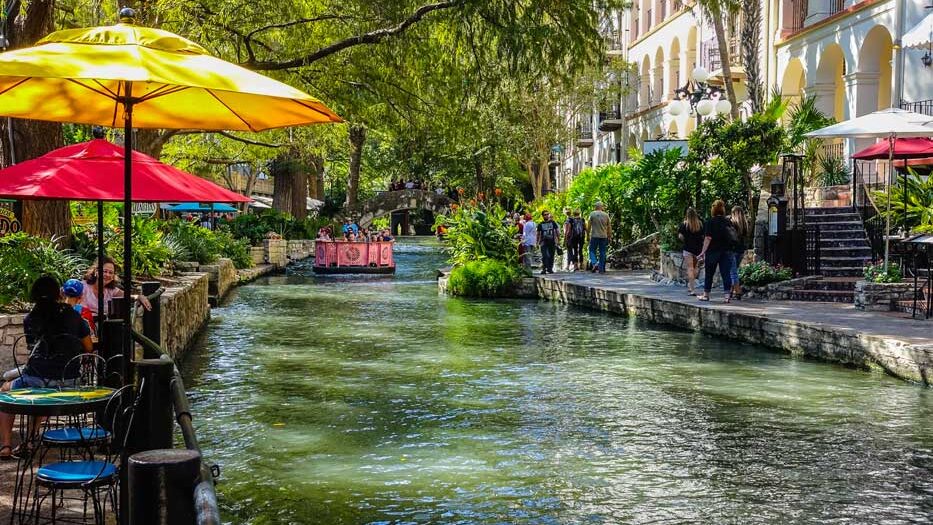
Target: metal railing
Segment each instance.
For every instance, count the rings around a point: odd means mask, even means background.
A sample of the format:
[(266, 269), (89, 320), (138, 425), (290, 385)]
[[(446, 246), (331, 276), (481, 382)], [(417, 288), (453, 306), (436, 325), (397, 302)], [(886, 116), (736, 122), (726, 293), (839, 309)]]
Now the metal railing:
[(613, 104), (600, 110), (599, 117), (600, 122), (607, 120), (616, 120), (621, 119), (621, 114), (620, 110), (619, 105)]
[(593, 130), (591, 122), (586, 124), (580, 124), (578, 127), (578, 140), (592, 140), (593, 136)]
[(859, 215), (863, 223), (872, 252), (872, 260), (882, 259), (884, 252), (884, 237), (883, 225), (880, 219), (880, 211), (872, 196), (872, 192), (884, 189), (884, 181), (877, 169), (877, 161), (853, 161), (853, 202), (855, 210)]
[(807, 15), (808, 5), (808, 0), (790, 0), (789, 5), (789, 12), (785, 16), (789, 17), (789, 21), (786, 25), (787, 30), (791, 33), (795, 33), (803, 29), (805, 20)]
[(905, 102), (901, 101), (900, 107), (903, 109), (914, 112), (929, 116), (933, 116), (933, 100), (921, 100), (923, 101)]
[(845, 6), (845, 0), (830, 0), (829, 5), (829, 11), (827, 16), (832, 16), (838, 13), (843, 11)]
[[(198, 442), (182, 377), (175, 363), (160, 345), (160, 319), (161, 315), (160, 298), (165, 289), (156, 283), (144, 283), (143, 291), (153, 307), (143, 314), (143, 333), (131, 328), (130, 332), (133, 341), (142, 347), (144, 360), (153, 360), (166, 367), (172, 367), (166, 385), (156, 381), (149, 383), (152, 388), (163, 391), (163, 396), (170, 397), (174, 419), (180, 429), (186, 449), (196, 452), (200, 459), (200, 473), (194, 484), (192, 497), (194, 509), (185, 509), (181, 514), (193, 516), (196, 525), (217, 525), (221, 523), (214, 483), (215, 477), (219, 476), (219, 466), (204, 463)], [(149, 498), (145, 506), (173, 506), (173, 501), (158, 501), (158, 494), (149, 495), (130, 495), (130, 497)], [(160, 428), (161, 433), (167, 433), (169, 443), (174, 429)], [(148, 414), (153, 421), (159, 426), (158, 415)]]

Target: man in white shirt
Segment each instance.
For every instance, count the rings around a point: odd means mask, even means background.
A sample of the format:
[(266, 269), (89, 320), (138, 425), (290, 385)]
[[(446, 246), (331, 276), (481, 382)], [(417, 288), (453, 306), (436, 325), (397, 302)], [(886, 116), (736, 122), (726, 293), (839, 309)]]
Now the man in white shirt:
[(523, 249), (522, 253), (523, 265), (527, 268), (531, 268), (535, 249), (537, 245), (537, 225), (534, 221), (530, 213), (526, 213), (524, 217), (524, 224), (521, 244)]

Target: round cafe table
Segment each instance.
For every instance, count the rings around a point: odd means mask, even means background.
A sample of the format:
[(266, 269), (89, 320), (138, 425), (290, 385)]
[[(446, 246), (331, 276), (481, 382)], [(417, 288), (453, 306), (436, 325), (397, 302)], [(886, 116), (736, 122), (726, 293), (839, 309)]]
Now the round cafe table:
[[(103, 410), (114, 394), (114, 389), (103, 387), (55, 388), (29, 388), (0, 392), (0, 411), (23, 416), (42, 417), (63, 417), (70, 418)], [(42, 430), (30, 432), (31, 424), (24, 419), (21, 424), (22, 449), (25, 453), (20, 457), (17, 467), (16, 484), (13, 490), (13, 506), (10, 523), (31, 523), (35, 518), (31, 513), (30, 498), (34, 474), (34, 463)], [(79, 426), (79, 421), (68, 421), (68, 425)]]

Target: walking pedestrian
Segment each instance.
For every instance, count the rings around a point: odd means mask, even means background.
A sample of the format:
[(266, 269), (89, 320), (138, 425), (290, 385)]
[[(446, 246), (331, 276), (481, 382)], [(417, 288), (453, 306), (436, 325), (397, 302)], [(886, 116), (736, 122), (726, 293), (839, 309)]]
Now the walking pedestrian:
[(737, 235), (730, 219), (725, 216), (725, 203), (720, 199), (713, 203), (711, 211), (711, 217), (707, 220), (704, 231), (704, 243), (698, 258), (705, 261), (705, 278), (703, 295), (698, 298), (702, 301), (708, 301), (714, 276), (718, 267), (722, 281), (724, 293), (724, 302), (729, 303), (731, 299), (731, 268), (733, 257), (732, 252), (737, 241)]
[(742, 295), (742, 289), (739, 277), (739, 269), (747, 247), (747, 235), (749, 228), (747, 217), (744, 208), (737, 205), (732, 208), (731, 215), (731, 222), (736, 231), (737, 242), (733, 248), (733, 263), (731, 267), (732, 294), (733, 298), (740, 300)]
[(541, 249), (542, 257), (542, 269), (541, 274), (554, 273), (553, 268), (555, 255), (560, 237), (560, 227), (553, 219), (549, 211), (546, 210), (542, 212), (542, 222), (537, 225), (538, 243)]
[(695, 286), (695, 282), (698, 271), (698, 257), (702, 250), (704, 238), (704, 229), (703, 224), (696, 211), (693, 207), (688, 207), (686, 211), (685, 217), (678, 230), (678, 238), (683, 242), (683, 259), (687, 274), (687, 282), (688, 294), (692, 296), (696, 295)]
[(573, 271), (581, 271), (583, 268), (583, 251), (586, 235), (586, 224), (579, 209), (575, 209), (565, 223), (564, 237), (568, 263), (568, 270)]
[(524, 215), (522, 241), (521, 240), (523, 265), (530, 269), (532, 266), (535, 249), (537, 242), (537, 225), (529, 212)]
[(592, 272), (605, 273), (606, 261), (606, 253), (611, 237), (611, 227), (609, 215), (603, 211), (603, 202), (597, 201), (594, 205), (594, 210), (589, 216), (587, 222), (587, 232), (590, 240), (589, 245), (590, 259), (593, 266)]

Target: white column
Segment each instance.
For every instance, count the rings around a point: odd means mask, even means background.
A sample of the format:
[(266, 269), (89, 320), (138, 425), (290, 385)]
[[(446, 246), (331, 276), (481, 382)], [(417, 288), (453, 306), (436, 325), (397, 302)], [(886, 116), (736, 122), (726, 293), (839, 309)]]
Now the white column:
[(832, 117), (835, 115), (835, 83), (817, 83), (807, 86), (804, 90), (807, 96), (815, 95), (816, 99), (815, 104), (816, 108), (826, 115)]
[[(878, 97), (880, 82), (880, 72), (856, 72), (844, 76), (846, 94), (848, 105), (848, 112), (850, 117), (858, 117), (876, 111), (878, 107)], [(874, 143), (874, 139), (856, 139), (848, 141), (848, 156)]]

